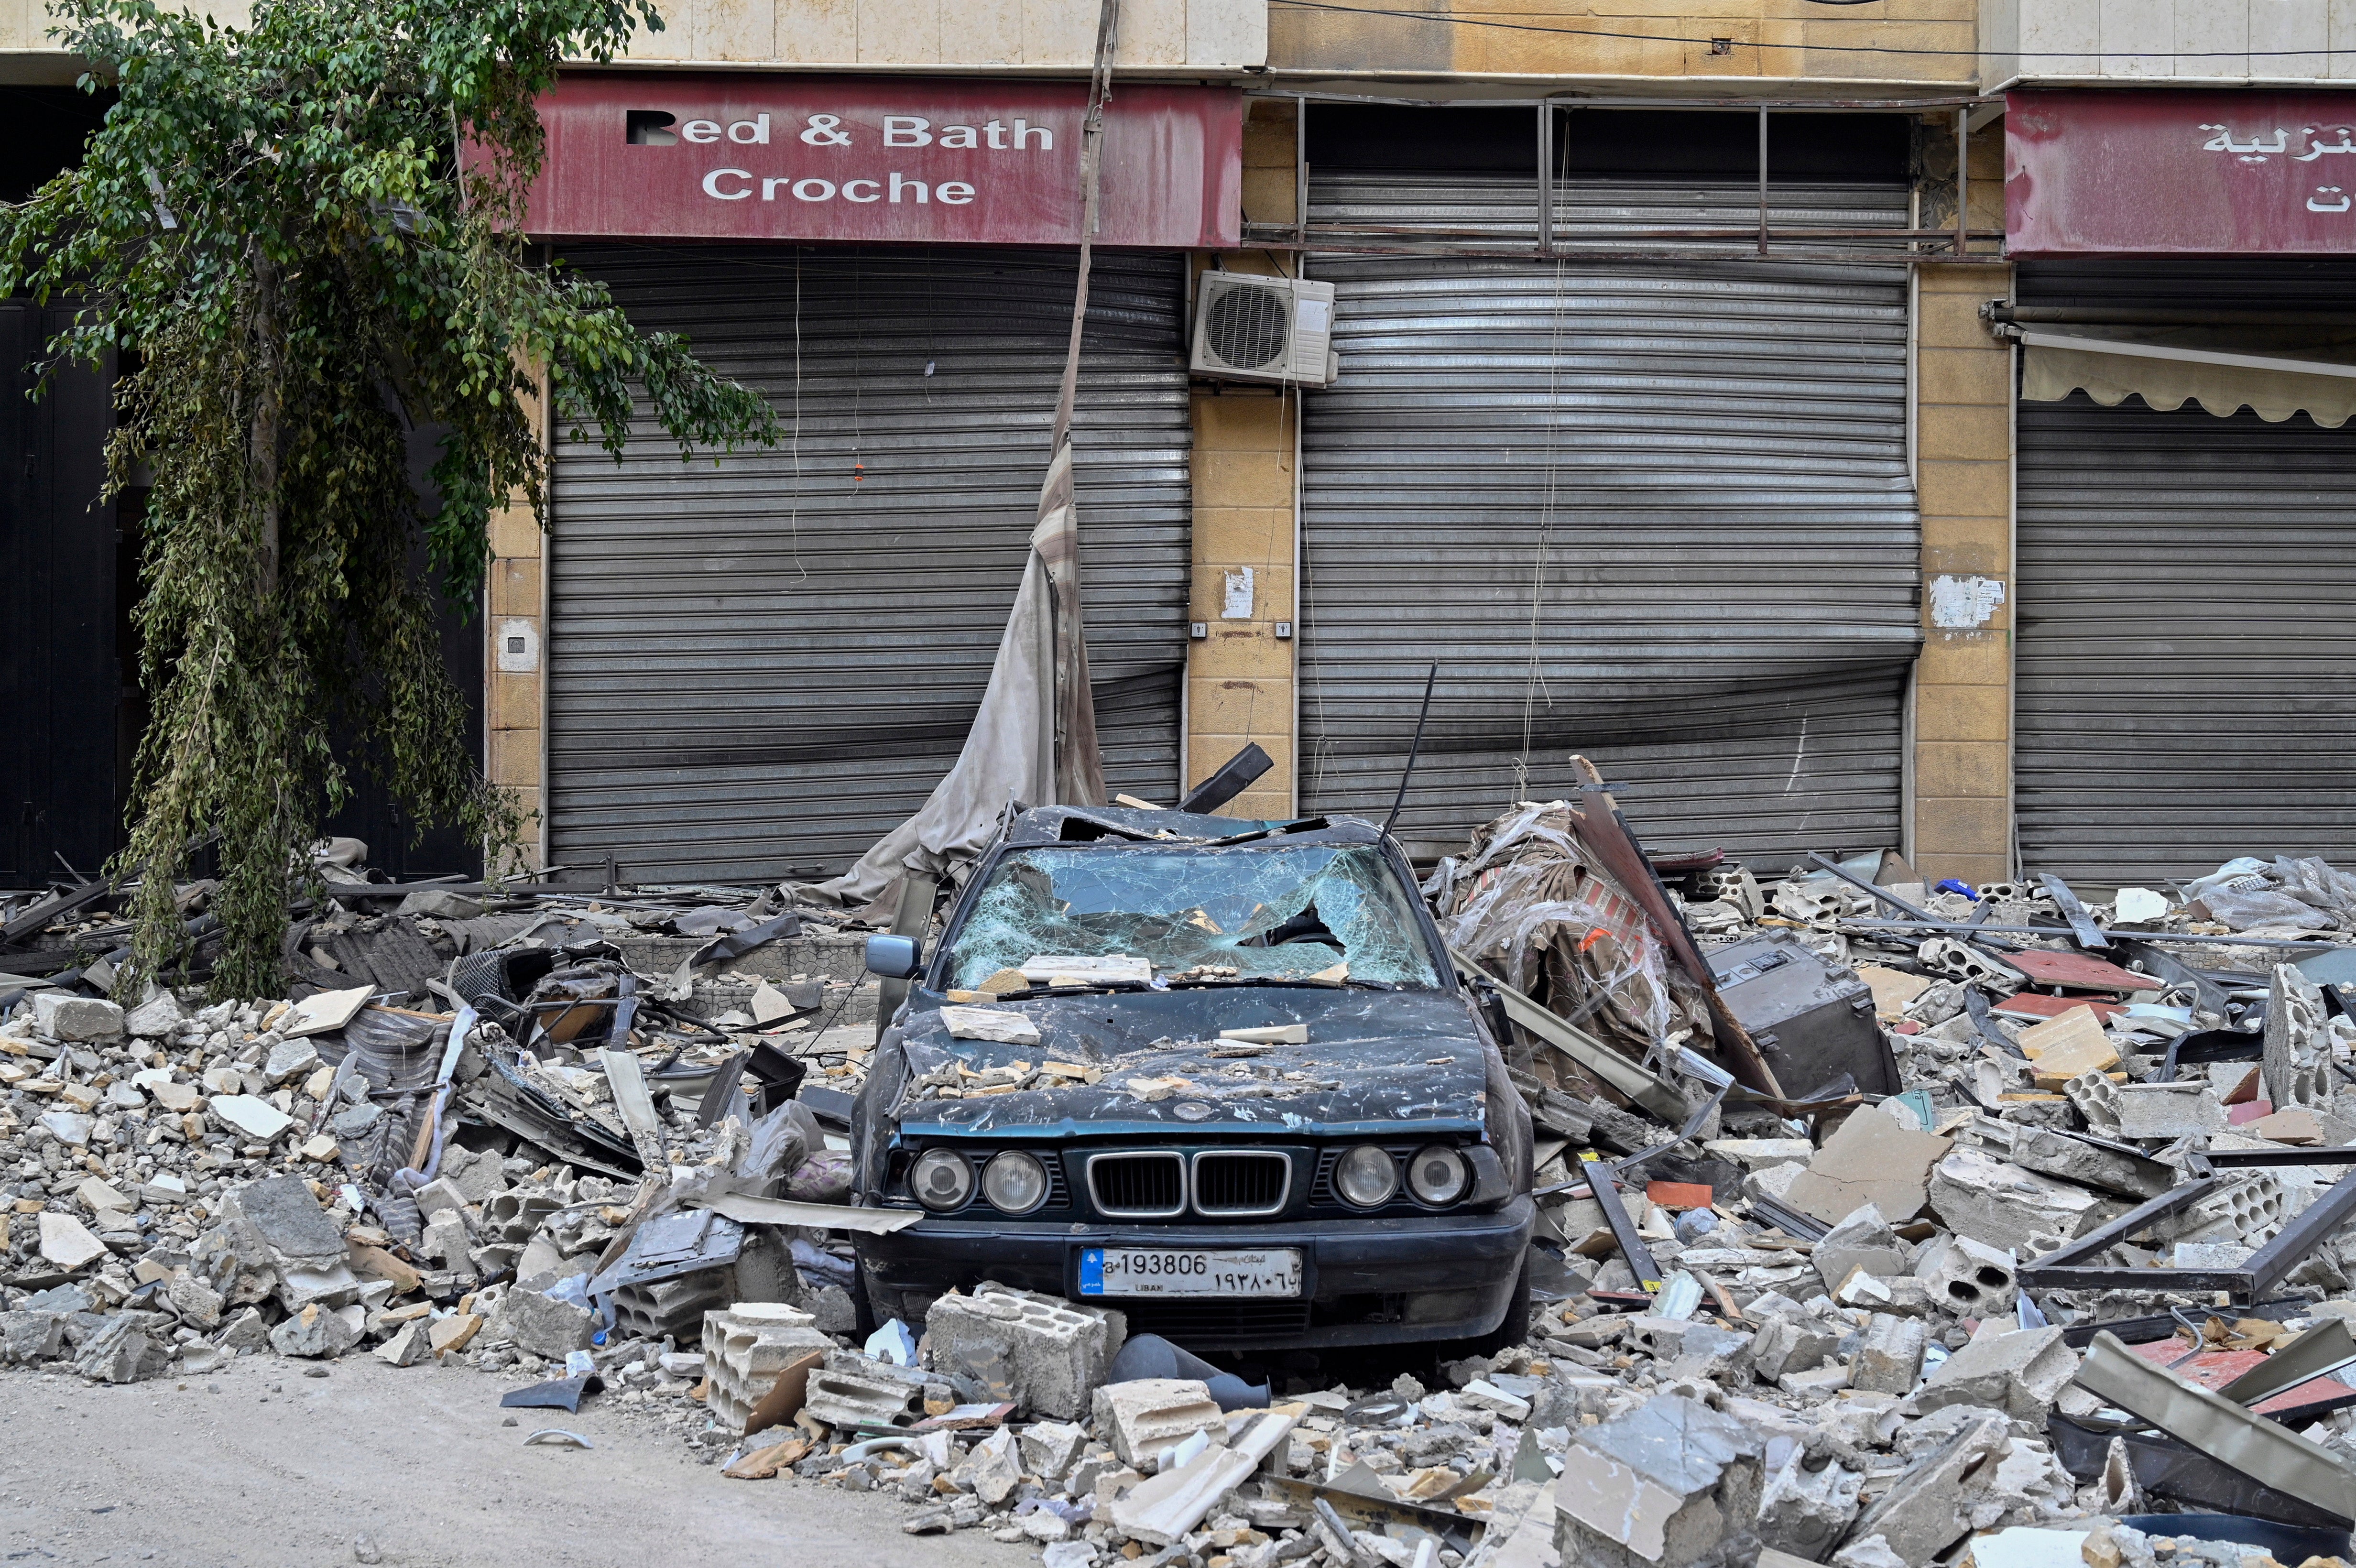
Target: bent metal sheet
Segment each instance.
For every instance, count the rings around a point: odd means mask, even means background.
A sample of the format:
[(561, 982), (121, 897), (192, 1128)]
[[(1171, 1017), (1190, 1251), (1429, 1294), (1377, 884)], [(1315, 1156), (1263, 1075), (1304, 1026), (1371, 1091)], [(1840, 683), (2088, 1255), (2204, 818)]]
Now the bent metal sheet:
[[(529, 199), (528, 229), (542, 237), (1077, 244), (1080, 224), (1079, 140), (1087, 93), (1084, 83), (728, 75), (568, 75), (540, 106), (548, 133), (548, 162)], [(1234, 90), (1117, 84), (1106, 112), (1100, 245), (1167, 248), (1229, 248), (1239, 240), (1241, 98)]]

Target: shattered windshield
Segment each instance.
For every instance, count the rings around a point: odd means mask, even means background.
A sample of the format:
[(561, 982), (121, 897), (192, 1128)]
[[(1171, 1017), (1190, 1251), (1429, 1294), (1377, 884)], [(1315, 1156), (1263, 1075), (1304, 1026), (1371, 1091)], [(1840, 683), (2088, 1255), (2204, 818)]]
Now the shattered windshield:
[(1201, 978), (1358, 980), (1417, 987), (1437, 987), (1438, 975), (1402, 887), (1376, 848), (1367, 846), (1302, 845), (1243, 848), (1037, 848), (1009, 854), (977, 898), (956, 944), (949, 985), (972, 989), (1000, 971), (1042, 968), (1041, 959), (1141, 957), (1163, 979), (1197, 972)]

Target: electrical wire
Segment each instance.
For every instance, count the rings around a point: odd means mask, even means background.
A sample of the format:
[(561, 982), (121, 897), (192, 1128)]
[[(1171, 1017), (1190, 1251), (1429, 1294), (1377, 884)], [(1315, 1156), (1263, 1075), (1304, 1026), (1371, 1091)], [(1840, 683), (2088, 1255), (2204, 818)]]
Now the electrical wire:
[[(1862, 45), (1765, 44), (1739, 39), (1730, 41), (1741, 48), (1792, 49), (1812, 52), (1869, 54), (1968, 59), (2052, 58), (2077, 60), (2120, 59), (2254, 59), (2356, 55), (2356, 47), (2264, 50), (2171, 51), (2142, 49), (2115, 51), (2005, 49), (1970, 50)], [(1269, 0), (1275, 7), (1491, 29), (1612, 39), (1711, 45), (1730, 40), (1705, 37), (1621, 32), (1500, 21), (1428, 11), (1396, 11), (1333, 3), (1329, 0)], [(1818, 4), (1868, 4), (1877, 0), (1810, 0)]]

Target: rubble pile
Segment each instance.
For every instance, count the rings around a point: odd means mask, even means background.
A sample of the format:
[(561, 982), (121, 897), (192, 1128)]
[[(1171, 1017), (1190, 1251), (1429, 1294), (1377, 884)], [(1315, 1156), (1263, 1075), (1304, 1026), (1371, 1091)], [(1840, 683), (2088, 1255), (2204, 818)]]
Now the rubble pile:
[(107, 924), (85, 900), (27, 941), (22, 981), (0, 1031), (0, 1178), (10, 1189), (0, 1362), (117, 1383), (205, 1369), (242, 1352), (460, 1363), (503, 1374), (507, 1404), (572, 1409), (594, 1396), (641, 1405), (726, 1476), (873, 1492), (912, 1535), (977, 1530), (1038, 1546), (1050, 1568), (1265, 1568), (1293, 1562), (1333, 1568), (1734, 1568), (1802, 1561), (1853, 1568), (2295, 1563), (2345, 1555), (2356, 1507), (2356, 1389), (2330, 1375), (2356, 1363), (2356, 880), (2314, 860), (2235, 861), (2193, 884), (2083, 904), (2064, 883), (1925, 886), (1891, 855), (1818, 863), (1771, 882), (1713, 854), (1645, 859), (1599, 785), (1580, 805), (1529, 803), (1488, 826), (1426, 888), (1536, 1127), (1530, 1320), (1518, 1344), (1398, 1347), (1403, 1372), (1354, 1387), (1298, 1356), (1207, 1363), (1099, 1305), (971, 1281), (880, 1325), (862, 1316), (853, 1233), (912, 1222), (914, 1210), (851, 1209), (846, 1115), (875, 1025), (850, 934), (725, 890), (594, 896), (406, 890), (389, 912), (360, 891), (289, 926), (290, 997), (202, 1006), (191, 993), (105, 997)]

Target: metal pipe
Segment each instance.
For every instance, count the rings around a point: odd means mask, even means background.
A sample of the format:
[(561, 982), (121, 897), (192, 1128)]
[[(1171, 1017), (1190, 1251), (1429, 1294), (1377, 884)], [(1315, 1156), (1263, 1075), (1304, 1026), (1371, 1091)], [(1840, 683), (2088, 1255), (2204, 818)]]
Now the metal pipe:
[(2300, 312), (2297, 311), (2173, 309), (2134, 307), (2085, 307), (2067, 305), (2020, 305), (1992, 303), (1982, 311), (1989, 321), (2011, 324), (2161, 325), (2335, 326), (2356, 327), (2356, 313), (2339, 311)]
[(1305, 245), (1308, 234), (1307, 203), (1308, 199), (1308, 164), (1306, 153), (1306, 110), (1308, 100), (1304, 95), (1295, 95), (1295, 214), (1294, 228), (1296, 243)]
[(1954, 253), (1960, 258), (1968, 251), (1968, 235), (1967, 223), (1969, 178), (1968, 174), (1969, 108), (1957, 108), (1958, 164), (1956, 181), (1956, 210), (1954, 229)]
[(1757, 253), (1762, 259), (1768, 256), (1770, 226), (1769, 207), (1769, 111), (1762, 104), (1757, 114), (1758, 212)]
[(1539, 103), (1537, 112), (1537, 170), (1538, 185), (1537, 215), (1537, 250), (1541, 258), (1550, 257), (1554, 250), (1553, 225), (1553, 162), (1552, 135), (1554, 110), (1550, 104)]
[(1565, 108), (1644, 110), (1673, 109), (1703, 112), (1751, 112), (1762, 108), (1780, 112), (1846, 112), (1866, 111), (1916, 113), (1954, 107), (1971, 108), (2005, 102), (2003, 94), (1976, 96), (1933, 95), (1917, 98), (1857, 98), (1810, 100), (1747, 100), (1635, 97), (1606, 98), (1558, 94), (1513, 97), (1412, 98), (1393, 95), (1247, 89), (1243, 97), (1289, 100), (1305, 98), (1312, 101), (1406, 107), (1461, 107), (1516, 108), (1546, 103)]
[[(2072, 936), (2068, 927), (2040, 926), (2004, 926), (1930, 920), (1913, 921), (1837, 920), (1836, 925), (1869, 931), (1901, 931), (1970, 932), (2006, 935)], [(2113, 930), (2107, 933), (2137, 941), (2180, 942), (2231, 946), (2329, 949), (2341, 944), (2322, 939), (2282, 939), (2252, 936)]]

